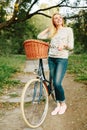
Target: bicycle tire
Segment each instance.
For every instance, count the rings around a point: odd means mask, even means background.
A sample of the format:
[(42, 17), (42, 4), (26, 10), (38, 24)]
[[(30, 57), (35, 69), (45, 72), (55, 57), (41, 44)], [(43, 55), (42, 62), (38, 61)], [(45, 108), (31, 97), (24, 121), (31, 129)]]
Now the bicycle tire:
[[(36, 128), (40, 126), (44, 121), (46, 117), (48, 110), (48, 94), (47, 90), (45, 86), (41, 81), (40, 79), (33, 79), (28, 82), (26, 84), (22, 92), (21, 101), (21, 109), (23, 118), (26, 124), (31, 128)], [(41, 93), (40, 85), (42, 85), (42, 90), (43, 92)], [(35, 86), (37, 89), (37, 90), (35, 93)], [(40, 98), (40, 94), (42, 94), (41, 96)], [(35, 95), (36, 94), (36, 97)]]

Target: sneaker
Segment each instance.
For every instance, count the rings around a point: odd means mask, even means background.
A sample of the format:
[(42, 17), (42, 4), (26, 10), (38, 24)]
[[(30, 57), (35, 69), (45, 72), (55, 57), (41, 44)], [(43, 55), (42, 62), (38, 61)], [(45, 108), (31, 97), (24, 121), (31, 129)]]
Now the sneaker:
[(58, 113), (59, 114), (64, 114), (67, 108), (67, 105), (62, 105), (61, 107), (60, 105), (60, 109)]
[(60, 106), (57, 106), (51, 113), (51, 115), (55, 115), (59, 112), (60, 108)]

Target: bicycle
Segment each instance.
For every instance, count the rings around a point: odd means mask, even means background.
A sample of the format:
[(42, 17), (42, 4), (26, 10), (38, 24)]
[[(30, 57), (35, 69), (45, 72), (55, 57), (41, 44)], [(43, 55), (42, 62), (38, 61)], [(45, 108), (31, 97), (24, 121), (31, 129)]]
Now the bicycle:
[(38, 74), (37, 75), (35, 79), (32, 79), (26, 83), (22, 93), (21, 100), (21, 109), (23, 118), (25, 122), (28, 126), (32, 128), (36, 128), (40, 126), (44, 121), (47, 115), (48, 109), (48, 96), (49, 98), (50, 94), (55, 102), (55, 98), (54, 89), (52, 84), (52, 80), (49, 78), (50, 80), (48, 81), (45, 77), (44, 69), (43, 64), (43, 60), (41, 59), (39, 59), (39, 65), (38, 70), (34, 71)]

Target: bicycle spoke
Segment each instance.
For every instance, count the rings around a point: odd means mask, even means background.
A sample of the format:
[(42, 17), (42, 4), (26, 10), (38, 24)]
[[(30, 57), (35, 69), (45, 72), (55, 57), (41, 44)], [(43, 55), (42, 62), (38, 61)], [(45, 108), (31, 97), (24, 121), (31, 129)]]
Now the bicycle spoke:
[(44, 120), (46, 116), (48, 108), (48, 97), (47, 92), (45, 88), (42, 83), (43, 82), (40, 82), (35, 80), (31, 82), (32, 83), (27, 84), (27, 89), (25, 90), (23, 104), (23, 111), (24, 109), (23, 113), (25, 114), (23, 114), (26, 121), (29, 126), (33, 128), (38, 127)]

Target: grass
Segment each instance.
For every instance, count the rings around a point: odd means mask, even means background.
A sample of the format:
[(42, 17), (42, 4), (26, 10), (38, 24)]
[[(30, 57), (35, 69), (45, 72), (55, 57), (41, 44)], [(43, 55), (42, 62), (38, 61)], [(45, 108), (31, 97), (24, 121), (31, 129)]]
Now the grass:
[[(0, 94), (5, 87), (5, 89), (7, 88), (15, 86), (18, 84), (20, 84), (20, 81), (14, 79), (13, 76), (16, 75), (17, 72), (21, 72), (22, 73), (25, 62), (26, 59), (24, 55), (11, 55), (10, 57), (8, 56), (1, 56), (0, 59)], [(68, 68), (67, 72), (71, 74), (74, 74), (75, 76), (75, 80), (87, 84), (87, 56), (86, 54), (76, 55), (74, 54), (70, 56), (69, 59)]]
[(8, 95), (12, 98), (18, 97), (20, 96), (16, 93), (12, 93)]
[(21, 72), (23, 68), (23, 66), (25, 62), (25, 56), (23, 55), (11, 55), (10, 57), (8, 56), (1, 56), (0, 59), (0, 94), (2, 91), (2, 89), (6, 88), (5, 89), (10, 87), (15, 86), (21, 82), (17, 80), (16, 80), (13, 78), (12, 78), (14, 74), (18, 73), (16, 72)]
[(85, 83), (86, 85), (87, 83), (87, 54), (81, 54), (79, 55), (71, 55), (69, 58), (68, 71), (69, 73), (74, 74), (75, 74), (75, 80), (81, 82)]

